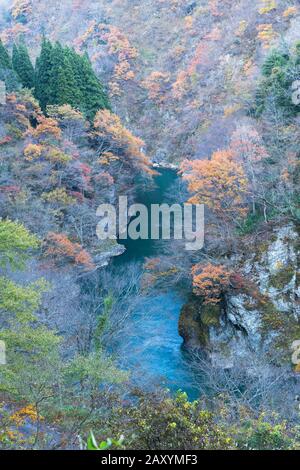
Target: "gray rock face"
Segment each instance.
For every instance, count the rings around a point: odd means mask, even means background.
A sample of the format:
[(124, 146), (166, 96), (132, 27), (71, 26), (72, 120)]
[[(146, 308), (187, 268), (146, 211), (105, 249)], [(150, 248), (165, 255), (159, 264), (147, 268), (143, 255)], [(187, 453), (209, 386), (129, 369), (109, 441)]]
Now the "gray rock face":
[[(201, 345), (208, 353), (214, 365), (224, 367), (231, 367), (234, 359), (247, 356), (250, 351), (259, 351), (267, 348), (282, 335), (286, 335), (285, 340), (289, 343), (285, 325), (295, 325), (294, 332), (298, 324), (300, 335), (300, 302), (299, 287), (297, 283), (299, 276), (298, 258), (299, 254), (297, 246), (298, 240), (298, 235), (294, 225), (288, 225), (282, 228), (273, 231), (271, 238), (268, 242), (256, 247), (253, 253), (245, 259), (238, 260), (246, 279), (250, 279), (257, 288), (256, 295), (251, 296), (251, 289), (246, 293), (231, 293), (226, 296), (218, 324), (206, 325), (206, 344)], [(199, 317), (201, 324), (201, 315)]]

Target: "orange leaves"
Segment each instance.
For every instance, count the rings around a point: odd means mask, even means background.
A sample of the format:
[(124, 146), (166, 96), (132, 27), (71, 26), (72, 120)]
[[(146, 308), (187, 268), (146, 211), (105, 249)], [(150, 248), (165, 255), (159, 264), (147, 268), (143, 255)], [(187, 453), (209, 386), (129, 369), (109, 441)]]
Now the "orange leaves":
[(126, 81), (134, 79), (135, 75), (133, 71), (132, 72), (131, 67), (128, 61), (126, 59), (121, 62), (115, 65), (115, 79), (118, 80), (124, 80)]
[(291, 6), (289, 7), (284, 11), (282, 16), (285, 18), (289, 18), (296, 15), (298, 13), (298, 9), (297, 6)]
[(106, 151), (102, 153), (100, 159), (99, 157), (98, 163), (102, 165), (106, 165), (108, 166), (115, 162), (119, 160), (119, 157), (114, 154), (113, 152)]
[(28, 33), (29, 29), (24, 25), (20, 23), (15, 23), (11, 28), (7, 28), (3, 30), (0, 34), (0, 37), (2, 41), (6, 44), (7, 44), (12, 41), (14, 41), (24, 34)]
[[(210, 47), (208, 41), (201, 41), (197, 46), (194, 54), (186, 70), (182, 70), (178, 73), (176, 81), (172, 84), (172, 94), (173, 98), (179, 100), (183, 98), (188, 92), (191, 87), (191, 77), (197, 73), (198, 66), (205, 65), (209, 62)], [(212, 39), (212, 36), (206, 39)]]
[(152, 173), (150, 161), (142, 151), (144, 145), (144, 141), (136, 137), (127, 129), (122, 124), (120, 118), (108, 110), (100, 110), (96, 115), (94, 123), (95, 130), (93, 134), (95, 137), (99, 137), (105, 140), (110, 139), (110, 146), (117, 151), (117, 150), (121, 150), (126, 153), (126, 157), (133, 166), (140, 170), (150, 174)]
[(267, 49), (269, 48), (274, 40), (277, 36), (277, 34), (273, 29), (273, 28), (272, 24), (262, 24), (257, 27), (258, 33), (258, 38), (262, 43), (264, 48)]
[(189, 89), (189, 84), (188, 80), (189, 76), (187, 72), (182, 70), (178, 73), (176, 81), (173, 83), (172, 88), (172, 92), (173, 98), (180, 100), (181, 99), (186, 95)]
[(110, 55), (111, 54), (118, 54), (119, 60), (129, 59), (133, 59), (137, 57), (137, 50), (131, 46), (129, 41), (125, 34), (121, 32), (118, 28), (112, 25), (103, 24), (99, 24), (98, 28), (101, 34), (101, 38), (106, 41), (109, 47), (108, 51)]
[(223, 265), (214, 265), (210, 263), (204, 264), (200, 263), (192, 267), (193, 287), (193, 291), (195, 295), (203, 297), (205, 304), (216, 304), (220, 303), (222, 296), (230, 286), (230, 282), (231, 272), (226, 269)]
[(36, 128), (31, 128), (31, 133), (34, 137), (38, 137), (48, 135), (50, 135), (58, 139), (61, 137), (61, 131), (56, 120), (52, 118), (48, 118), (42, 115), (41, 114), (38, 118), (38, 124)]
[(113, 57), (115, 61), (114, 71), (111, 78), (109, 85), (111, 95), (116, 96), (121, 95), (121, 86), (123, 81), (129, 81), (135, 79), (135, 74), (132, 68), (132, 62), (138, 55), (137, 49), (131, 45), (126, 35), (118, 28), (116, 26), (102, 23), (98, 24), (94, 19), (89, 24), (87, 29), (84, 34), (75, 41), (76, 46), (80, 49), (84, 45), (92, 38), (99, 42), (98, 47), (105, 47), (106, 51), (98, 51), (93, 54), (93, 60), (96, 60), (104, 55), (109, 55)]
[(209, 48), (206, 42), (200, 42), (197, 47), (195, 51), (195, 53), (188, 67), (188, 74), (190, 75), (194, 74), (197, 70), (197, 66), (204, 65), (208, 62)]
[(136, 58), (138, 54), (136, 48), (132, 47), (126, 35), (116, 27), (112, 25), (102, 24), (98, 24), (99, 35), (101, 40), (106, 42), (108, 47), (108, 54), (117, 57), (117, 62), (114, 69), (114, 73), (110, 85), (111, 95), (120, 95), (120, 82), (134, 79), (135, 75), (132, 69), (131, 61)]
[(56, 233), (50, 232), (46, 239), (47, 246), (46, 255), (51, 257), (55, 260), (57, 264), (62, 264), (66, 261), (77, 265), (82, 267), (88, 271), (93, 269), (94, 265), (91, 257), (87, 251), (83, 249), (81, 245), (77, 243), (73, 243), (65, 234), (60, 233)]
[(244, 200), (244, 196), (247, 191), (248, 182), (242, 167), (234, 158), (233, 153), (229, 150), (219, 151), (213, 154), (211, 159), (188, 161), (184, 161), (181, 167), (183, 177), (188, 183), (189, 191), (194, 194), (189, 201), (191, 203), (200, 203), (205, 204), (215, 213), (220, 217), (224, 219), (233, 219), (245, 216), (247, 212)]
[(151, 99), (157, 103), (161, 104), (165, 101), (166, 97), (166, 93), (170, 80), (170, 75), (171, 74), (157, 71), (153, 71), (142, 83), (143, 87), (147, 89), (150, 100)]

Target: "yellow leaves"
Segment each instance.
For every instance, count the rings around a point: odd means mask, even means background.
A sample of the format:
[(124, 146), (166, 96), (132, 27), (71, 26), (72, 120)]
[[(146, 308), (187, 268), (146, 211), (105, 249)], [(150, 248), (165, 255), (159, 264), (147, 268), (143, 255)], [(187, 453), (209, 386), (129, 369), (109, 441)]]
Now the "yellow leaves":
[(260, 0), (261, 8), (260, 6), (259, 12), (261, 15), (266, 14), (276, 9), (277, 8), (277, 4), (276, 0)]
[(193, 17), (189, 15), (184, 18), (185, 28), (187, 30), (191, 30), (193, 26), (194, 21)]
[(242, 108), (241, 104), (234, 104), (232, 105), (226, 106), (224, 109), (224, 117), (228, 117), (235, 113), (236, 112)]
[(289, 7), (284, 11), (282, 15), (284, 18), (288, 18), (292, 16), (294, 16), (298, 13), (298, 9), (297, 6), (291, 6)]
[(268, 49), (271, 45), (274, 40), (277, 36), (277, 34), (273, 29), (273, 25), (271, 24), (262, 24), (257, 27), (258, 34), (258, 38), (263, 44), (264, 49)]
[(25, 160), (28, 161), (32, 161), (37, 159), (41, 157), (43, 149), (43, 147), (39, 144), (28, 144), (24, 151)]
[(47, 106), (47, 114), (59, 122), (61, 122), (65, 120), (75, 121), (79, 121), (84, 120), (83, 114), (80, 111), (76, 110), (69, 105), (65, 104), (60, 106), (56, 105), (51, 105)]
[[(24, 425), (27, 419), (31, 420), (32, 422), (36, 422), (38, 418), (38, 415), (36, 409), (33, 405), (27, 405), (10, 416), (10, 421), (12, 421), (16, 426), (20, 426)], [(43, 419), (41, 416), (39, 420)]]
[(58, 188), (48, 193), (43, 193), (41, 197), (45, 201), (51, 203), (60, 203), (67, 206), (67, 205), (71, 205), (76, 203), (76, 199), (68, 195), (68, 194), (65, 188)]
[(24, 150), (25, 161), (29, 162), (33, 162), (37, 160), (42, 157), (54, 164), (58, 163), (62, 164), (66, 164), (73, 158), (65, 153), (57, 147), (49, 146), (44, 146), (39, 144), (29, 143)]
[(46, 155), (45, 153), (45, 158), (51, 162), (51, 163), (58, 164), (62, 164), (64, 165), (68, 163), (72, 158), (72, 157), (66, 154), (58, 148), (56, 147), (48, 147)]
[(247, 26), (248, 26), (247, 21), (243, 20), (241, 21), (240, 21), (238, 29), (236, 30), (235, 35), (239, 37), (243, 36), (244, 32), (245, 33)]

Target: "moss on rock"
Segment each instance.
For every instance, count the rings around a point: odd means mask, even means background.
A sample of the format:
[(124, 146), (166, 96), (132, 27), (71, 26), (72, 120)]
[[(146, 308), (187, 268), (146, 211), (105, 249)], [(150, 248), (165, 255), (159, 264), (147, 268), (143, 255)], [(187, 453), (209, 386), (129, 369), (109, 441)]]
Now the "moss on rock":
[(291, 282), (292, 279), (295, 274), (295, 270), (294, 266), (290, 265), (287, 266), (281, 269), (275, 274), (271, 276), (270, 277), (269, 285), (277, 289), (282, 289)]
[(201, 311), (201, 320), (202, 324), (209, 327), (210, 326), (219, 326), (220, 324), (221, 309), (220, 304), (207, 304), (202, 306)]

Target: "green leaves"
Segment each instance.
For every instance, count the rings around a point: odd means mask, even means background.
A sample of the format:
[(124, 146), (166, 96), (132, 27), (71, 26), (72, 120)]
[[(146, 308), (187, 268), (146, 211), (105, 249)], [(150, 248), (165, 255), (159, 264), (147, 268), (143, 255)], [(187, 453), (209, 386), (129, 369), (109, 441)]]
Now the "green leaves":
[(46, 111), (47, 106), (56, 105), (62, 106), (68, 104), (84, 113), (87, 118), (92, 121), (96, 113), (100, 109), (109, 108), (109, 103), (108, 98), (103, 88), (94, 71), (87, 55), (81, 56), (72, 49), (67, 47), (64, 47), (58, 42), (53, 45), (48, 40), (44, 39), (42, 45), (41, 53), (36, 62), (35, 85), (35, 95), (38, 100), (43, 111)]
[(31, 62), (28, 52), (27, 48), (24, 43), (18, 46), (15, 44), (13, 48), (12, 62), (13, 68), (20, 80), (23, 87), (30, 89), (34, 87), (34, 68)]
[(94, 435), (92, 431), (91, 431), (89, 436), (87, 440), (87, 450), (92, 451), (102, 451), (107, 450), (112, 447), (117, 449), (122, 447), (122, 445), (124, 441), (124, 437), (123, 435), (117, 440), (108, 438), (106, 441), (103, 441), (98, 444)]
[(17, 269), (24, 267), (24, 264), (28, 257), (28, 250), (38, 249), (40, 243), (36, 236), (32, 235), (22, 224), (8, 220), (0, 220), (0, 267), (6, 267), (8, 263), (12, 268)]
[(283, 112), (284, 117), (288, 118), (297, 115), (300, 110), (300, 106), (293, 103), (292, 98), (292, 85), (294, 81), (298, 80), (300, 72), (300, 67), (298, 51), (296, 45), (296, 53), (289, 51), (274, 50), (266, 60), (262, 67), (262, 73), (263, 77), (256, 93), (255, 114), (258, 117), (267, 109), (270, 103), (274, 103), (276, 107)]
[(41, 294), (46, 290), (48, 286), (46, 282), (42, 280), (30, 285), (29, 287), (23, 287), (4, 277), (0, 277), (0, 320), (2, 315), (5, 322), (15, 320), (22, 323), (30, 322), (35, 320), (34, 312), (38, 309), (41, 299)]

